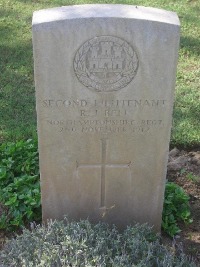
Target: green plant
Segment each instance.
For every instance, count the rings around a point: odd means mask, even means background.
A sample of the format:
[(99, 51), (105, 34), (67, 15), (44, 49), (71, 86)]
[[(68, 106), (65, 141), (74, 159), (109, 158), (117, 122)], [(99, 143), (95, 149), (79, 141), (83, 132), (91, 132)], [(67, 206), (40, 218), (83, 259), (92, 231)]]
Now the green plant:
[(186, 173), (186, 169), (184, 168), (183, 167), (180, 171), (180, 175), (182, 175)]
[(193, 173), (189, 172), (186, 176), (187, 179), (195, 183), (197, 183), (199, 180), (198, 176), (194, 175)]
[[(39, 174), (37, 142), (30, 139), (26, 141), (22, 141), (5, 143), (0, 146), (0, 201), (4, 206), (4, 211), (0, 217), (0, 229), (14, 229), (34, 220), (38, 222), (41, 218), (40, 192), (39, 179)], [(190, 199), (179, 186), (173, 183), (167, 183), (166, 186), (164, 206), (162, 222), (162, 226), (165, 232), (172, 236), (181, 231), (176, 222), (183, 221), (190, 224), (191, 221), (188, 200)]]
[(4, 206), (4, 211), (0, 218), (0, 229), (15, 229), (15, 228), (23, 225), (28, 222), (35, 220), (37, 221), (41, 219), (40, 195), (39, 176), (38, 155), (37, 146), (37, 142), (30, 139), (26, 141), (19, 141), (15, 143), (11, 142), (2, 144), (0, 147), (0, 201)]
[(24, 230), (23, 234), (12, 240), (7, 244), (3, 251), (0, 252), (0, 257), (5, 267), (15, 266), (28, 267), (35, 266), (33, 267), (70, 266), (89, 267), (93, 266), (110, 267), (130, 266), (141, 267), (165, 267), (169, 266), (180, 267), (196, 267), (195, 263), (187, 258), (181, 250), (173, 251), (159, 243), (159, 236), (155, 235), (150, 227), (146, 225), (141, 225), (137, 224), (132, 227), (128, 227), (121, 233), (113, 226), (111, 229), (107, 224), (101, 223), (93, 225), (87, 221), (70, 222), (66, 218), (63, 222), (49, 221), (46, 227), (38, 226), (32, 229), (32, 231)]
[(189, 197), (180, 186), (172, 182), (168, 182), (166, 183), (165, 194), (164, 205), (162, 217), (162, 226), (163, 230), (171, 236), (173, 236), (181, 231), (178, 225), (178, 222), (190, 223), (192, 222), (189, 204)]

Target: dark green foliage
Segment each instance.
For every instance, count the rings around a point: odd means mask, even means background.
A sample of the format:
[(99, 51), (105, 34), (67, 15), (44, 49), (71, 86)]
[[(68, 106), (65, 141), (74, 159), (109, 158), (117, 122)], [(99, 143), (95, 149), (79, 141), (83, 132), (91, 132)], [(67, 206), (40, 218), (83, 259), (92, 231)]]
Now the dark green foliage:
[(164, 205), (162, 217), (162, 227), (166, 233), (167, 233), (171, 236), (173, 236), (181, 231), (179, 227), (178, 226), (178, 222), (191, 223), (192, 221), (190, 212), (189, 201), (189, 197), (180, 186), (172, 182), (168, 182), (166, 183), (165, 194)]
[(193, 267), (197, 266), (193, 262), (188, 260), (184, 254), (180, 251), (174, 252), (159, 244), (159, 237), (155, 235), (147, 225), (136, 225), (133, 227), (128, 227), (123, 233), (119, 233), (115, 227), (109, 228), (106, 224), (102, 223), (95, 225), (90, 224), (88, 221), (70, 222), (65, 219), (65, 222), (50, 221), (46, 227), (37, 227), (31, 231), (24, 230), (23, 234), (15, 239), (10, 241), (1, 253), (0, 257), (3, 261), (4, 267), (18, 266), (25, 267), (31, 266), (38, 267), (58, 267), (62, 266), (69, 267), (71, 266), (76, 267), (96, 266), (101, 267), (126, 267), (130, 266), (141, 267), (167, 267), (171, 266), (178, 267)]
[(0, 229), (14, 229), (25, 224), (26, 223), (34, 220), (37, 221), (41, 219), (40, 195), (39, 176), (39, 168), (38, 159), (37, 142), (32, 140), (25, 141), (19, 141), (15, 143), (5, 143), (0, 146), (0, 201), (4, 206), (5, 210), (3, 214), (1, 214), (0, 221)]
[[(32, 140), (25, 141), (19, 141), (15, 143), (5, 143), (0, 146), (0, 203), (4, 205), (4, 211), (0, 218), (0, 229), (12, 230), (18, 227), (20, 227), (32, 221), (40, 221), (41, 217), (40, 191), (39, 178), (39, 168), (38, 159), (37, 142)], [(173, 183), (167, 183), (166, 185), (164, 206), (162, 222), (162, 229), (172, 237), (180, 231), (177, 222), (182, 221), (189, 224), (192, 221), (190, 216), (189, 203), (189, 198), (179, 186)]]

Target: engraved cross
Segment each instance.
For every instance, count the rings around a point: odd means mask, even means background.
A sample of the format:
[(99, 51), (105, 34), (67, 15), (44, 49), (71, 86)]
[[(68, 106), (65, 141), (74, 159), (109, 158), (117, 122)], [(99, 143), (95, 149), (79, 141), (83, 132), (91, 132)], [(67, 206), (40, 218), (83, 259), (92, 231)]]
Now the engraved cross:
[(124, 168), (130, 168), (130, 166), (131, 162), (127, 163), (121, 163), (117, 164), (111, 163), (106, 163), (106, 156), (107, 144), (107, 140), (105, 139), (101, 139), (102, 146), (101, 149), (101, 163), (93, 164), (79, 164), (77, 161), (77, 170), (82, 167), (96, 167), (101, 168), (101, 199), (100, 208), (105, 208), (106, 210), (105, 201), (105, 185), (106, 175), (105, 170), (106, 172), (106, 167)]

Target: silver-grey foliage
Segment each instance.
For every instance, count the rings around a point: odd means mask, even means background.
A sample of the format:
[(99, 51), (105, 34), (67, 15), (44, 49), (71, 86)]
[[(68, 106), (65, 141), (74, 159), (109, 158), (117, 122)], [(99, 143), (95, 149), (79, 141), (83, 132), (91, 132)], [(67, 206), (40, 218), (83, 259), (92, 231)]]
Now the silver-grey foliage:
[(63, 222), (54, 221), (50, 221), (46, 227), (38, 226), (30, 231), (25, 229), (23, 234), (12, 240), (8, 243), (0, 254), (3, 267), (64, 267), (88, 267), (92, 266), (101, 267), (153, 267), (196, 267), (195, 263), (189, 260), (181, 251), (177, 252), (171, 251), (159, 243), (159, 237), (153, 233), (151, 228), (146, 225), (141, 225), (137, 224), (133, 227), (129, 227), (121, 234), (114, 226), (111, 228), (107, 225), (103, 223), (92, 225), (88, 221), (70, 222), (66, 218)]

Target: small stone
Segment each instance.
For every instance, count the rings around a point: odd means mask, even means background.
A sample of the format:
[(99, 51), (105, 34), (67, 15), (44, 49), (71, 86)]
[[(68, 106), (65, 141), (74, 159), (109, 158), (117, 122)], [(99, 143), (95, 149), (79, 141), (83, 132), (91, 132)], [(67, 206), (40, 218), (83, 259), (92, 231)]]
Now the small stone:
[(198, 150), (197, 152), (193, 152), (189, 154), (193, 157), (191, 157), (191, 161), (192, 163), (197, 165), (200, 166), (200, 153)]
[(167, 166), (168, 171), (177, 171), (181, 169), (181, 168), (180, 164), (178, 164), (174, 162), (169, 162)]
[(179, 157), (174, 161), (177, 163), (181, 164), (183, 166), (188, 162), (188, 158), (185, 156), (181, 156)]
[(186, 164), (188, 160), (186, 156), (182, 156), (178, 157), (179, 158), (169, 160), (168, 167), (168, 171), (177, 171), (181, 169), (186, 166)]
[(176, 148), (172, 149), (169, 153), (169, 157), (174, 157), (178, 155), (180, 151)]

